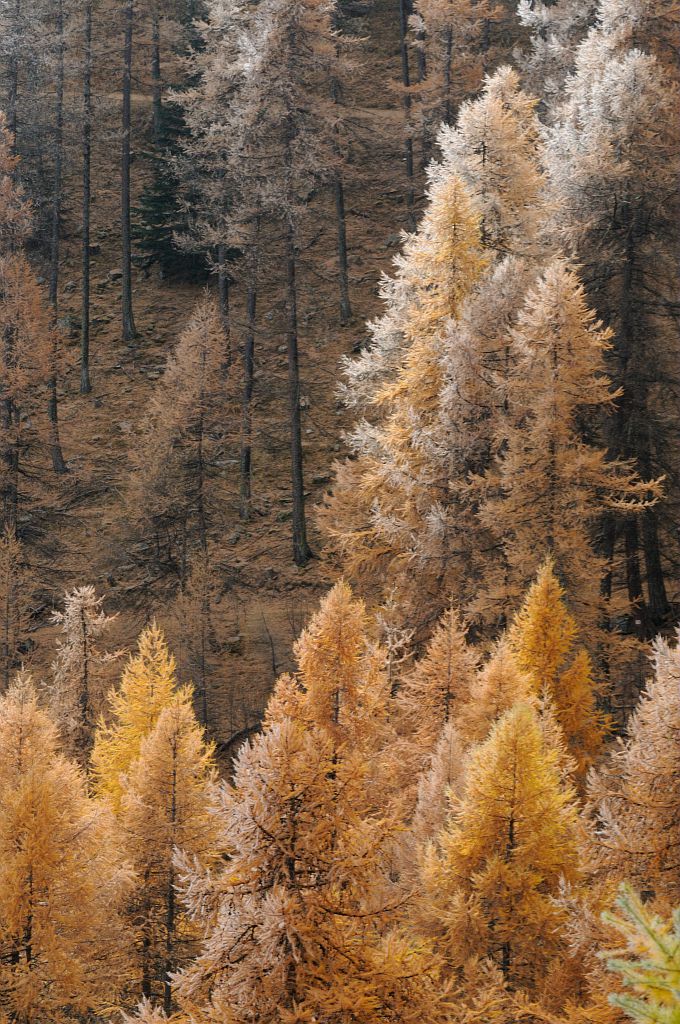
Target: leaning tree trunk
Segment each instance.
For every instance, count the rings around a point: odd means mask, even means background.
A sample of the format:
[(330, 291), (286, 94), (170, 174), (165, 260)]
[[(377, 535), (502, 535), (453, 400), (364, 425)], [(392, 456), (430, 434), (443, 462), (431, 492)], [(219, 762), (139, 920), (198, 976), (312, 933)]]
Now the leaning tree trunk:
[[(56, 0), (55, 25), (57, 41), (56, 95), (54, 137), (54, 172), (51, 235), (49, 285), (48, 296), (54, 319), (57, 319), (62, 193), (63, 156), (64, 92), (64, 60), (65, 54), (63, 0)], [(52, 332), (48, 411), (50, 428), (50, 440), (53, 468), (56, 473), (65, 473), (67, 469), (60, 443), (58, 414), (57, 371), (59, 335), (55, 321)]]
[(90, 226), (91, 204), (91, 145), (92, 123), (92, 98), (91, 89), (92, 67), (92, 0), (86, 0), (84, 14), (83, 97), (82, 164), (82, 280), (81, 337), (81, 368), (80, 391), (82, 395), (91, 392), (90, 365)]
[(310, 558), (312, 553), (307, 541), (304, 491), (303, 454), (301, 434), (300, 393), (297, 311), (296, 258), (294, 231), (291, 219), (287, 216), (285, 231), (286, 250), (287, 342), (289, 419), (290, 435), (292, 498), (293, 557), (296, 565), (305, 565)]
[(122, 253), (122, 336), (124, 341), (133, 341), (137, 335), (133, 314), (132, 293), (131, 253), (131, 121), (132, 60), (134, 13), (134, 0), (126, 0), (123, 59), (121, 181), (121, 231)]

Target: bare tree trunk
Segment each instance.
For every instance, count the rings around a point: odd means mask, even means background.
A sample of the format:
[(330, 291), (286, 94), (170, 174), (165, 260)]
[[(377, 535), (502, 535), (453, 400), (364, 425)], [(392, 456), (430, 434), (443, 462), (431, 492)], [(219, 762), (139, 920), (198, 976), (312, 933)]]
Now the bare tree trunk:
[(349, 292), (348, 263), (346, 233), (346, 222), (343, 178), (338, 168), (334, 175), (334, 192), (337, 226), (337, 245), (340, 300), (340, 314), (341, 324), (347, 324), (351, 319), (352, 314)]
[(247, 295), (247, 323), (243, 351), (242, 423), (240, 453), (240, 518), (246, 522), (250, 517), (251, 509), (252, 436), (252, 401), (254, 378), (254, 353), (257, 286), (253, 271), (248, 282)]
[[(64, 100), (64, 64), (65, 50), (63, 4), (62, 0), (56, 0), (55, 25), (57, 40), (56, 95), (54, 137), (54, 171), (49, 282), (48, 296), (55, 321), (57, 317), (62, 196)], [(62, 474), (67, 472), (59, 436), (57, 381), (57, 368), (59, 336), (56, 323), (53, 330), (51, 359), (52, 363), (49, 381), (49, 393), (48, 412), (50, 427), (50, 440), (53, 468), (56, 473)]]
[(91, 391), (90, 367), (90, 244), (91, 192), (91, 147), (92, 125), (92, 98), (91, 89), (92, 67), (92, 0), (86, 0), (84, 12), (83, 99), (82, 162), (82, 280), (81, 337), (81, 365), (80, 394), (86, 394)]
[(286, 241), (287, 332), (288, 388), (291, 459), (293, 552), (294, 562), (299, 565), (305, 565), (312, 555), (307, 539), (306, 528), (303, 464), (303, 454), (301, 432), (297, 307), (296, 260), (294, 230), (291, 220), (287, 216), (285, 225)]
[(230, 277), (227, 269), (226, 250), (225, 245), (220, 245), (217, 252), (218, 270), (218, 301), (220, 316), (227, 343), (227, 368), (231, 365), (233, 358), (231, 344), (230, 315)]
[(125, 20), (123, 62), (122, 105), (121, 197), (122, 286), (122, 336), (124, 341), (133, 341), (137, 335), (133, 313), (131, 267), (131, 224), (130, 209), (131, 193), (130, 189), (131, 151), (131, 111), (132, 65), (134, 14), (134, 0), (125, 0)]
[(413, 231), (416, 226), (414, 207), (414, 174), (413, 145), (410, 122), (412, 101), (410, 90), (410, 75), (407, 39), (408, 5), (408, 0), (399, 0), (400, 44), (404, 115), (405, 121), (405, 142), (404, 146), (407, 187), (406, 197), (409, 227)]
[(452, 104), (451, 87), (452, 73), (453, 31), (450, 26), (446, 31), (445, 42), (444, 67), (444, 88), (443, 119), (445, 124), (450, 125), (452, 122)]
[(152, 36), (151, 59), (152, 99), (152, 114), (153, 136), (154, 143), (158, 144), (160, 140), (162, 124), (162, 91), (159, 14), (158, 9), (154, 7), (152, 14)]
[[(16, 151), (16, 139), (18, 123), (18, 95), (19, 73), (19, 48), (18, 41), (11, 46), (8, 62), (8, 76), (9, 80), (7, 112), (7, 125), (12, 137), (12, 146)], [(21, 0), (15, 0), (13, 14), (14, 29), (17, 37), (21, 36), (22, 31), (20, 26), (22, 13)]]

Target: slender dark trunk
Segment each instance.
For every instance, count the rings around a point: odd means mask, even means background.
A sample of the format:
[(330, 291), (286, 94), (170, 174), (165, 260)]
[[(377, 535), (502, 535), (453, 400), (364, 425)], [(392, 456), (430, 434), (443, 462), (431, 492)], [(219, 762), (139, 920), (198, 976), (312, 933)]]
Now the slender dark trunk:
[[(55, 107), (54, 148), (54, 172), (49, 279), (48, 296), (55, 321), (57, 317), (62, 196), (64, 100), (64, 61), (65, 53), (63, 5), (62, 0), (57, 0), (55, 14), (55, 27), (57, 38), (56, 96)], [(60, 442), (58, 412), (57, 377), (59, 335), (56, 322), (54, 323), (52, 335), (51, 371), (49, 381), (49, 391), (48, 412), (50, 427), (50, 441), (53, 468), (56, 473), (64, 474), (67, 470)]]
[(84, 14), (85, 19), (84, 32), (82, 160), (82, 286), (81, 333), (81, 368), (80, 391), (82, 395), (91, 392), (90, 366), (90, 227), (91, 205), (91, 149), (92, 127), (92, 98), (91, 89), (92, 67), (92, 0), (86, 0)]
[(445, 40), (444, 67), (444, 86), (443, 109), (443, 118), (445, 124), (452, 124), (452, 97), (451, 92), (452, 70), (453, 36), (453, 30), (450, 26), (446, 31)]
[[(343, 159), (339, 136), (339, 130), (336, 123), (333, 143), (334, 157), (336, 162), (333, 179), (334, 196), (336, 215), (337, 231), (338, 278), (340, 297), (340, 316), (341, 324), (347, 324), (351, 318), (351, 308), (349, 292), (348, 264), (346, 230), (346, 219), (343, 174), (342, 176)], [(331, 78), (331, 97), (336, 107), (341, 105), (341, 86), (339, 80), (335, 77)], [(337, 18), (333, 18), (333, 27), (336, 28)], [(336, 45), (336, 58), (339, 50)]]
[[(649, 399), (645, 378), (648, 356), (644, 349), (643, 332), (636, 323), (635, 293), (637, 262), (636, 241), (637, 217), (633, 215), (627, 229), (625, 259), (621, 284), (620, 331), (623, 394), (619, 407), (619, 440), (625, 457), (635, 459), (643, 479), (652, 479), (654, 474), (648, 425)], [(646, 632), (648, 637), (656, 633), (664, 624), (670, 611), (662, 564), (656, 509), (652, 507), (642, 512), (642, 548), (645, 566), (647, 598)], [(626, 556), (629, 596), (633, 587), (642, 590), (641, 580), (630, 579), (629, 561), (634, 557), (639, 571), (639, 535), (636, 523), (633, 536), (629, 525), (626, 534), (627, 545)], [(628, 544), (629, 532), (631, 536), (631, 550), (629, 555)]]
[(257, 295), (257, 285), (255, 267), (257, 256), (252, 259), (247, 290), (247, 320), (246, 333), (243, 350), (243, 372), (242, 419), (240, 453), (240, 518), (246, 521), (250, 518), (251, 508), (252, 437), (252, 400), (254, 380), (254, 361), (255, 327)]
[(205, 508), (205, 469), (204, 446), (205, 419), (206, 363), (206, 354), (205, 347), (201, 353), (201, 383), (199, 397), (199, 413), (197, 429), (197, 518), (199, 541), (203, 554), (207, 557), (207, 528)]
[(410, 90), (410, 74), (407, 38), (408, 6), (408, 0), (399, 0), (400, 40), (400, 48), (403, 94), (403, 104), (405, 123), (405, 141), (404, 146), (407, 187), (406, 197), (409, 227), (412, 231), (416, 228), (414, 205), (414, 176), (413, 143), (411, 129), (411, 112), (412, 100)]
[[(16, 140), (18, 124), (18, 95), (20, 55), (18, 42), (14, 42), (10, 49), (8, 64), (8, 78), (7, 125), (12, 138), (11, 143), (14, 150), (16, 150)], [(21, 19), (22, 13), (21, 0), (15, 0), (13, 15), (14, 28), (17, 39), (22, 36)]]
[(337, 244), (339, 279), (340, 303), (340, 318), (343, 325), (350, 321), (352, 313), (349, 292), (348, 262), (346, 234), (346, 222), (343, 178), (338, 168), (334, 175), (334, 194), (337, 224)]
[(159, 14), (158, 10), (154, 8), (152, 15), (151, 75), (152, 83), (152, 116), (153, 140), (156, 145), (160, 142), (162, 128), (162, 89), (160, 43), (160, 35)]
[(220, 318), (226, 341), (225, 370), (228, 370), (231, 366), (233, 359), (230, 317), (230, 276), (227, 268), (226, 245), (220, 244), (217, 249), (218, 306)]
[(134, 0), (126, 0), (125, 9), (122, 97), (122, 140), (121, 163), (121, 231), (122, 255), (122, 337), (125, 342), (133, 341), (137, 335), (133, 314), (131, 262), (131, 213), (130, 209), (131, 193), (131, 109)]
[[(3, 459), (5, 470), (2, 492), (2, 527), (5, 532), (16, 532), (18, 513), (19, 448), (15, 430), (15, 404), (7, 384), (3, 389), (5, 393), (0, 404), (0, 417), (3, 433)], [(10, 374), (15, 362), (15, 340), (14, 331), (10, 326), (6, 326), (4, 332), (5, 365)]]
[(287, 340), (288, 388), (290, 431), (292, 497), (293, 556), (297, 565), (305, 565), (312, 555), (307, 539), (306, 528), (303, 464), (303, 454), (301, 432), (299, 365), (297, 310), (296, 261), (294, 230), (291, 220), (287, 217), (285, 226), (286, 246)]

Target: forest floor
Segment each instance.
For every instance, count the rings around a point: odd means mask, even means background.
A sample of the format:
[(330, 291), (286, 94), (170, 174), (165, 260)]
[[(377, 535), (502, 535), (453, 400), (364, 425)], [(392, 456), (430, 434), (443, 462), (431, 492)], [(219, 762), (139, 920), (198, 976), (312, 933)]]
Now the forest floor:
[[(79, 395), (79, 338), (76, 329), (67, 340), (60, 410), (61, 437), (70, 472), (66, 487), (73, 494), (73, 508), (60, 537), (66, 553), (61, 588), (93, 583), (109, 611), (118, 611), (117, 644), (130, 649), (144, 624), (154, 616), (172, 632), (166, 609), (167, 591), (153, 584), (126, 551), (123, 492), (130, 453), (150, 397), (161, 378), (164, 365), (200, 293), (201, 286), (160, 280), (156, 271), (134, 270), (134, 308), (139, 337), (133, 348), (121, 341), (120, 318), (119, 182), (114, 117), (118, 114), (115, 93), (110, 104), (110, 125), (101, 133), (94, 155), (96, 190), (93, 210), (92, 313), (92, 394)], [(375, 0), (366, 19), (363, 69), (346, 99), (368, 144), (356, 146), (346, 205), (353, 315), (351, 324), (340, 327), (335, 268), (335, 227), (330, 195), (316, 199), (300, 272), (300, 344), (307, 505), (312, 547), (319, 554), (323, 542), (314, 527), (314, 509), (330, 482), (332, 462), (343, 452), (344, 412), (336, 398), (340, 359), (365, 342), (367, 321), (379, 313), (378, 283), (400, 246), (400, 230), (408, 226), (403, 151), (403, 113), (398, 89), (384, 88), (399, 76), (398, 4), (393, 0)], [(221, 743), (257, 721), (276, 676), (291, 667), (292, 644), (329, 582), (329, 570), (318, 557), (301, 569), (292, 562), (286, 406), (286, 362), (283, 331), (284, 295), (274, 248), (264, 266), (259, 312), (254, 403), (253, 518), (247, 523), (240, 522), (235, 500), (223, 511), (232, 523), (212, 538), (218, 550), (221, 591), (214, 613), (216, 632), (229, 641), (212, 668), (208, 697), (212, 732)], [(60, 318), (80, 317), (80, 258), (78, 209), (75, 200), (64, 223), (64, 256), (61, 271)], [(142, 91), (135, 96), (134, 112), (139, 136), (150, 118), (150, 97)], [(232, 325), (238, 345), (243, 297), (238, 281), (233, 289)], [(143, 168), (132, 167), (137, 195), (144, 182)], [(233, 495), (237, 490), (238, 450), (232, 458)]]

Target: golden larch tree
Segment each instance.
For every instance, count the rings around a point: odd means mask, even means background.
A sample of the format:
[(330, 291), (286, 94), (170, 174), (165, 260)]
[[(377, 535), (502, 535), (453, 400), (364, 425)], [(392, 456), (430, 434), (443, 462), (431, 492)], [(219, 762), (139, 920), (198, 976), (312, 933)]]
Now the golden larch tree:
[(555, 901), (563, 879), (575, 883), (580, 875), (577, 848), (577, 814), (573, 790), (562, 782), (557, 753), (545, 745), (537, 713), (530, 705), (517, 704), (493, 728), (488, 739), (470, 755), (462, 795), (453, 805), (450, 819), (423, 858), (424, 909), (440, 950), (452, 972), (460, 972), (469, 961), (489, 959), (497, 965), (508, 987), (534, 995), (539, 993), (552, 960), (562, 954), (565, 941), (559, 930), (564, 913)]
[(498, 622), (517, 601), (544, 559), (550, 555), (567, 587), (579, 625), (593, 637), (593, 643), (610, 649), (616, 638), (614, 618), (617, 605), (608, 599), (603, 583), (612, 567), (596, 546), (596, 533), (612, 510), (633, 515), (659, 494), (658, 481), (643, 483), (630, 463), (611, 459), (597, 431), (598, 418), (611, 411), (620, 393), (614, 389), (605, 371), (605, 356), (610, 346), (611, 332), (603, 327), (587, 304), (585, 292), (573, 267), (563, 258), (553, 260), (527, 295), (516, 326), (510, 332), (513, 366), (499, 386), (508, 413), (498, 420), (496, 446), (498, 457), (483, 479), (480, 519), (502, 545), (506, 566), (490, 565), (485, 598), (478, 605), (486, 617)]
[(582, 784), (588, 771), (601, 749), (606, 732), (606, 720), (597, 705), (598, 688), (594, 676), (591, 658), (579, 641), (579, 630), (575, 619), (567, 607), (565, 591), (556, 576), (554, 564), (549, 558), (541, 567), (508, 631), (509, 646), (520, 669), (528, 679), (535, 696), (549, 699), (562, 730), (570, 753), (576, 762), (578, 777)]
[(108, 712), (96, 731), (91, 763), (93, 779), (97, 792), (110, 798), (115, 808), (119, 806), (122, 790), (121, 777), (139, 756), (143, 740), (152, 730), (162, 710), (172, 703), (176, 689), (175, 660), (169, 650), (162, 632), (155, 623), (145, 629), (139, 637), (137, 653), (130, 657), (123, 671), (120, 686), (111, 691), (108, 698)]
[(138, 995), (161, 999), (166, 1014), (173, 1010), (173, 974), (187, 964), (196, 949), (198, 935), (176, 893), (175, 852), (179, 850), (190, 859), (198, 858), (208, 868), (216, 851), (219, 825), (212, 806), (214, 779), (213, 745), (207, 743), (193, 712), (191, 689), (177, 691), (170, 705), (161, 711), (152, 730), (142, 741), (139, 755), (123, 778), (119, 818), (127, 850), (136, 874), (136, 883), (128, 914), (135, 943)]
[(461, 737), (467, 745), (473, 745), (486, 739), (493, 725), (517, 702), (530, 702), (534, 687), (528, 675), (522, 670), (506, 636), (502, 636), (493, 647), (485, 663), (480, 667), (468, 691), (467, 698), (456, 714), (455, 723)]
[(129, 883), (129, 873), (120, 860), (113, 823), (107, 810), (88, 796), (84, 775), (60, 753), (57, 729), (39, 703), (29, 676), (20, 675), (0, 701), (0, 982), (0, 1014), (3, 1020), (39, 1024), (54, 1024), (105, 1012), (112, 1006), (122, 988), (127, 970), (127, 937), (120, 913)]

